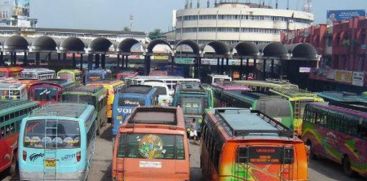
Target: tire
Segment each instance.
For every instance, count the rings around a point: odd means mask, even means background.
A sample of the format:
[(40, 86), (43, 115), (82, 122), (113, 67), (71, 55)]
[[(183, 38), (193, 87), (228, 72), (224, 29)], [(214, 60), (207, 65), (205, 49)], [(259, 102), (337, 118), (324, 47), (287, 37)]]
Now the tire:
[(343, 161), (342, 159), (342, 164), (343, 170), (346, 175), (350, 177), (354, 176), (354, 172), (351, 167), (351, 163), (348, 157), (349, 156), (344, 156)]
[(309, 148), (309, 159), (316, 160), (318, 159), (317, 155), (314, 153), (313, 146), (312, 142), (309, 140), (306, 142), (306, 144)]

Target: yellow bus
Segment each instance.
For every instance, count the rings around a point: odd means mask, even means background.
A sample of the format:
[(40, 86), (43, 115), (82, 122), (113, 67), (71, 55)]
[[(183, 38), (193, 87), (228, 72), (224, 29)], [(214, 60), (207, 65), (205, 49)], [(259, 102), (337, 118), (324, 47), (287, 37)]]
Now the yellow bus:
[(248, 87), (253, 91), (258, 91), (265, 92), (270, 90), (271, 89), (299, 89), (299, 87), (297, 85), (293, 84), (286, 80), (281, 80), (267, 79), (266, 81), (254, 80), (245, 80), (233, 81), (234, 83), (247, 86)]
[(107, 117), (110, 123), (112, 119), (112, 107), (115, 95), (115, 93), (119, 90), (124, 86), (124, 82), (119, 80), (103, 80), (101, 81), (91, 82), (86, 85), (96, 85), (96, 86), (100, 85), (104, 87), (107, 91)]
[(302, 124), (303, 116), (306, 104), (314, 102), (324, 102), (324, 100), (315, 93), (304, 91), (306, 90), (298, 89), (288, 89), (274, 88), (276, 89), (271, 89), (270, 92), (281, 96), (285, 98), (290, 102), (291, 102), (293, 109), (293, 115), (294, 119), (293, 126), (294, 124), (294, 129), (297, 135), (301, 135), (302, 133)]
[(77, 69), (61, 69), (61, 70), (57, 72), (57, 77), (61, 79), (65, 79), (69, 81), (74, 82), (76, 84), (81, 84), (82, 82), (82, 71), (81, 71)]

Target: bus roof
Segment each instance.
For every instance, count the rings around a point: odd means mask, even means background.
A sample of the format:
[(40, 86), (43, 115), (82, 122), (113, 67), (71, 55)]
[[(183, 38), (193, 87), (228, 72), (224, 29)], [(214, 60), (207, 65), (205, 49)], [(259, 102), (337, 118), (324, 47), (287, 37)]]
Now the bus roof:
[(260, 138), (264, 137), (269, 138), (293, 138), (293, 132), (288, 128), (283, 125), (276, 120), (258, 111), (254, 110), (245, 109), (239, 108), (216, 108), (214, 110), (215, 118), (222, 124), (220, 124), (224, 129), (227, 135), (231, 137), (247, 137), (247, 136), (251, 137)]
[(0, 89), (4, 89), (15, 88), (20, 88), (25, 87), (25, 85), (21, 83), (17, 82), (9, 82), (3, 81), (5, 82), (0, 82)]
[(246, 91), (250, 91), (251, 89), (247, 86), (231, 82), (223, 82), (222, 84), (216, 83), (212, 84), (212, 86), (225, 90), (231, 90)]
[(178, 85), (178, 90), (182, 92), (203, 92), (207, 91), (199, 84), (201, 83), (195, 82), (183, 82)]
[(280, 80), (268, 79), (265, 81), (253, 80), (249, 80), (233, 81), (233, 82), (244, 85), (251, 86), (256, 86), (268, 88), (272, 89), (277, 88), (285, 88), (294, 89), (298, 89), (298, 86), (294, 84), (289, 83), (289, 81), (284, 80)]
[(91, 105), (84, 104), (68, 103), (57, 103), (53, 104), (49, 104), (33, 111), (30, 117), (45, 116), (56, 116), (67, 117), (80, 118), (80, 117), (87, 108), (87, 107)]
[(147, 94), (154, 89), (152, 86), (144, 85), (131, 85), (123, 87), (120, 91), (120, 93), (130, 93), (143, 94)]
[(179, 119), (180, 113), (178, 113), (180, 108), (172, 107), (137, 107), (127, 121), (126, 125), (141, 125), (145, 124), (152, 125), (166, 125), (179, 127), (183, 129), (184, 129), (183, 116), (182, 112), (181, 114), (182, 120), (180, 121)]
[(311, 103), (309, 104), (313, 107), (317, 107), (323, 110), (329, 110), (334, 111), (340, 113), (345, 113), (356, 116), (361, 117), (365, 119), (367, 119), (367, 112), (360, 111), (348, 108), (338, 106), (330, 105), (329, 105), (325, 103), (320, 103), (314, 102), (316, 103)]
[(55, 73), (55, 71), (50, 69), (44, 68), (26, 68), (24, 69), (23, 69), (22, 73), (35, 72), (50, 72)]
[(339, 102), (366, 102), (367, 104), (367, 99), (365, 96), (356, 94), (355, 93), (347, 92), (329, 91), (326, 91), (318, 93), (319, 96), (326, 99)]
[(38, 103), (27, 100), (0, 100), (0, 115), (9, 110), (13, 109), (18, 106), (24, 106), (30, 103), (30, 104), (37, 105), (37, 104)]
[(270, 91), (276, 94), (280, 94), (285, 96), (294, 98), (295, 97), (307, 97), (314, 98), (318, 97), (317, 94), (300, 89), (292, 87), (284, 87), (282, 88), (275, 88), (271, 90)]
[(100, 85), (85, 85), (87, 86), (83, 86), (73, 87), (69, 89), (64, 93), (77, 92), (90, 93), (94, 93), (98, 92), (105, 89), (104, 88), (104, 87)]

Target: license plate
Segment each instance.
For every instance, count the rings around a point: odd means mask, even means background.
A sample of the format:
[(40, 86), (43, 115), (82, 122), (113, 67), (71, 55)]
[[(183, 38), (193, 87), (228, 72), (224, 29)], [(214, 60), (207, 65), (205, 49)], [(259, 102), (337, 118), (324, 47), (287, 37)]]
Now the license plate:
[(45, 160), (44, 165), (45, 163), (45, 167), (56, 167), (56, 160)]

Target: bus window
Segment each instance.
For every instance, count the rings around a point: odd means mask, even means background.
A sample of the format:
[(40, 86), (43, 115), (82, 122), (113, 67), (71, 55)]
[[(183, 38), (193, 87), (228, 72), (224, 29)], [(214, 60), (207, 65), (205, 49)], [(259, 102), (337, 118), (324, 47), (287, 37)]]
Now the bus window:
[(78, 122), (74, 121), (60, 120), (31, 120), (33, 121), (28, 121), (25, 127), (24, 143), (24, 147), (31, 148), (50, 148), (48, 149), (56, 148), (60, 149), (80, 148), (80, 131)]
[(176, 159), (181, 160), (185, 159), (185, 155), (183, 137), (182, 135), (175, 135), (153, 134), (126, 134), (121, 136), (118, 148), (118, 158), (133, 158), (156, 159)]

